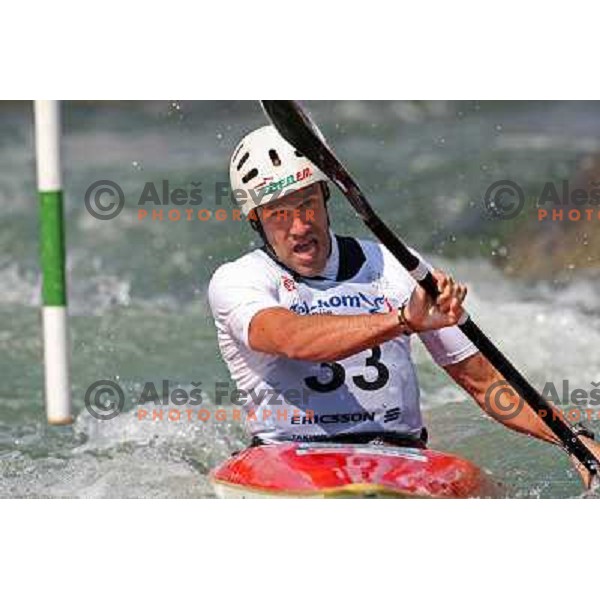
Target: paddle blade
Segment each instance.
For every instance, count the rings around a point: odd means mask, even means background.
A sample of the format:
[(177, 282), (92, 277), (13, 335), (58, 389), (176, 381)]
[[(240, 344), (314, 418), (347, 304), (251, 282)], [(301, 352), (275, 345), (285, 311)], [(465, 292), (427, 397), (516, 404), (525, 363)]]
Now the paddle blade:
[(357, 183), (333, 153), (326, 141), (325, 137), (311, 118), (298, 102), (285, 100), (262, 100), (261, 104), (267, 116), (283, 138), (308, 159), (332, 181), (348, 199), (358, 214), (364, 219), (372, 218), (372, 211)]
[[(282, 136), (291, 144), (310, 159), (309, 153), (318, 152), (321, 145), (327, 147), (326, 139), (318, 127), (308, 114), (297, 101), (279, 100), (261, 100), (261, 104), (267, 116)], [(321, 144), (316, 143), (317, 139)]]

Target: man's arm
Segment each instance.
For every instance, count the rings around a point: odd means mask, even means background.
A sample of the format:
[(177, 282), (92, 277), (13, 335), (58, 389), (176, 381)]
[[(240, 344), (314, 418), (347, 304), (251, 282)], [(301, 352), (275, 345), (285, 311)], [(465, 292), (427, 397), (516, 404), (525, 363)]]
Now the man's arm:
[(266, 308), (254, 315), (250, 323), (248, 337), (250, 347), (254, 350), (300, 360), (329, 362), (343, 359), (388, 341), (406, 332), (422, 332), (455, 325), (463, 314), (462, 306), (466, 293), (466, 288), (438, 270), (436, 278), (440, 294), (434, 303), (420, 286), (415, 286), (404, 312), (405, 326), (400, 323), (397, 310), (382, 314), (346, 316), (334, 315), (298, 315), (285, 308)]
[(298, 315), (286, 308), (269, 308), (258, 312), (251, 320), (248, 336), (250, 347), (254, 350), (270, 354), (281, 355), (293, 359), (320, 362), (328, 362), (340, 360), (390, 340), (402, 334), (404, 330), (398, 319), (397, 311), (381, 314), (348, 316), (326, 315)]
[[(553, 444), (560, 445), (558, 438), (542, 420), (540, 416), (524, 402), (520, 400), (515, 390), (507, 384), (501, 374), (478, 352), (470, 357), (458, 363), (444, 367), (451, 377), (472, 396), (485, 412), (495, 419), (513, 430), (528, 434)], [(600, 462), (600, 444), (586, 436), (578, 435), (580, 440)], [(586, 487), (590, 488), (591, 480), (589, 473), (576, 458), (570, 456), (571, 461), (579, 473)], [(510, 389), (502, 395), (491, 394), (486, 398), (487, 391), (497, 382), (502, 382), (501, 387)], [(565, 421), (564, 417), (559, 413), (555, 413), (556, 418)], [(520, 401), (523, 408), (518, 409)]]
[[(477, 353), (458, 363), (443, 367), (454, 380), (458, 384), (473, 397), (480, 407), (490, 416), (513, 430), (528, 434), (551, 443), (558, 444), (559, 440), (555, 435), (534, 411), (523, 401), (519, 397), (516, 391), (506, 383), (504, 378), (489, 362), (481, 353)], [(495, 389), (498, 393), (490, 393), (486, 399), (487, 392), (497, 383), (500, 384)], [(499, 393), (504, 388), (505, 392)], [(522, 406), (519, 410), (519, 402)]]

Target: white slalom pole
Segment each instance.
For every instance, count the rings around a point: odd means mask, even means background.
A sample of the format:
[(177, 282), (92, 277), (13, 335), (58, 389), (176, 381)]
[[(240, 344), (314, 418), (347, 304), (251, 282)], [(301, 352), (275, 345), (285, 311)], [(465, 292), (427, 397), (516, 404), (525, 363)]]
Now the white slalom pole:
[(43, 286), (42, 294), (43, 300), (42, 316), (43, 322), (45, 386), (46, 411), (48, 423), (58, 425), (72, 424), (69, 372), (69, 343), (67, 325), (67, 301), (65, 277), (65, 252), (62, 185), (60, 155), (60, 105), (58, 101), (48, 101), (38, 100), (34, 101), (38, 190), (40, 209), (40, 237)]

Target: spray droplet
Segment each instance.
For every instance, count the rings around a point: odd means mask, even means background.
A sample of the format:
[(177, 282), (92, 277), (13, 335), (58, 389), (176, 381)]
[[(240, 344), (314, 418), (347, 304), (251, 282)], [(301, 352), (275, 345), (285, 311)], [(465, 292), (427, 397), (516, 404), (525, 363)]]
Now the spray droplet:
[(179, 101), (170, 101), (168, 105), (167, 112), (167, 116), (175, 119), (181, 121), (184, 117), (181, 104)]

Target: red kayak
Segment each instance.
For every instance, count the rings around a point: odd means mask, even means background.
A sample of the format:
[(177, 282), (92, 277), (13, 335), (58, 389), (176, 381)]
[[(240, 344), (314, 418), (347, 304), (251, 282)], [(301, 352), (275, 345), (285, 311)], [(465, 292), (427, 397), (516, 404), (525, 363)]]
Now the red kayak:
[(489, 497), (495, 495), (495, 485), (477, 466), (459, 457), (431, 450), (380, 445), (363, 445), (324, 443), (285, 443), (252, 447), (240, 452), (212, 471), (210, 477), (217, 496), (223, 498), (300, 497), (320, 498), (345, 497), (451, 498)]

